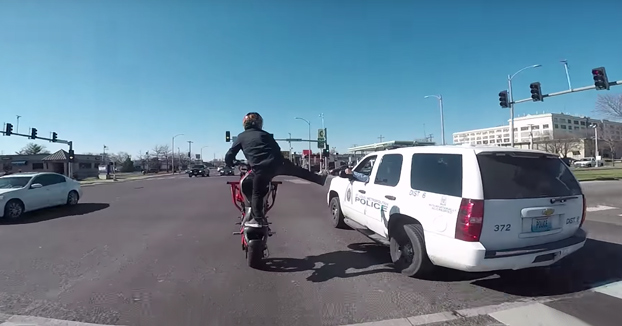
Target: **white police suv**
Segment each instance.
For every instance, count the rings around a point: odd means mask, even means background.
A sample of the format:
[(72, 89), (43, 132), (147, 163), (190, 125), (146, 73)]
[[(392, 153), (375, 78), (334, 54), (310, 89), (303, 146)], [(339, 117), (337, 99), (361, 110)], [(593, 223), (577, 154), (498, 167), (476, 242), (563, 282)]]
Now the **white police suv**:
[(353, 170), (369, 177), (368, 183), (351, 178), (337, 177), (332, 180), (327, 198), (332, 214), (334, 227), (340, 228), (351, 227), (376, 241), (390, 246), (390, 254), (396, 268), (408, 276), (421, 276), (432, 270), (435, 265), (465, 271), (487, 271), (510, 270), (549, 266), (583, 247), (586, 240), (586, 234), (581, 228), (585, 218), (585, 199), (578, 181), (558, 156), (546, 152), (501, 147), (449, 146), (427, 146), (395, 149), (366, 155)]

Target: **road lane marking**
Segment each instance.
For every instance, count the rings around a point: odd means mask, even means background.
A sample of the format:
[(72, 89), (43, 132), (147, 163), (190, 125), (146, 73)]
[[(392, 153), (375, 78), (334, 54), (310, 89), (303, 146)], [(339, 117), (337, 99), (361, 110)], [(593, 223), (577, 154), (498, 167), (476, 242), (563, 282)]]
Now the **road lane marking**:
[(602, 205), (599, 205), (595, 206), (587, 207), (586, 210), (588, 212), (592, 212), (608, 210), (617, 209), (617, 207), (606, 206)]

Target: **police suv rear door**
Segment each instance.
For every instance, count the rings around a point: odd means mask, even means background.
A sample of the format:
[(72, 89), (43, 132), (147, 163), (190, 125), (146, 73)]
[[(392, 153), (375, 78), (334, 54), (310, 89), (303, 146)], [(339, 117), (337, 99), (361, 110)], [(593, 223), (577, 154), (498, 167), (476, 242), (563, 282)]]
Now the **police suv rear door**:
[(558, 241), (572, 236), (580, 226), (583, 213), (584, 199), (580, 185), (572, 173), (559, 157), (548, 153), (531, 151), (513, 151), (487, 151), (476, 152), (476, 157), (480, 171), (483, 189), (484, 209), (483, 227), (480, 241), (487, 250), (498, 250), (518, 248)]

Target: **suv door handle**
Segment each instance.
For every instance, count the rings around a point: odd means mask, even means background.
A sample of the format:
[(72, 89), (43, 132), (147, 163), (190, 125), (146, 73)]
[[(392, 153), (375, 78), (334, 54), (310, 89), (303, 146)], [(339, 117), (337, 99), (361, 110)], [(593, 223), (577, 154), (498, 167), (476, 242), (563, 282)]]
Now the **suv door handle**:
[(358, 190), (359, 193), (365, 194), (367, 192), (363, 190)]
[(391, 200), (396, 200), (396, 197), (395, 196), (385, 195), (385, 198)]

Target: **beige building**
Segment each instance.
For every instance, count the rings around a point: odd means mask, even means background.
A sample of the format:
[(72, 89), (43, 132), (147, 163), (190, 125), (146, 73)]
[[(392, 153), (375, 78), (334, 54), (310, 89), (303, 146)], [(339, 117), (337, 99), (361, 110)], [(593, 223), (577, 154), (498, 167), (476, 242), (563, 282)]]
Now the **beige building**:
[(20, 155), (4, 155), (0, 156), (0, 164), (2, 167), (3, 174), (9, 173), (28, 172), (54, 172), (67, 175), (69, 165), (72, 164), (73, 172), (73, 178), (79, 180), (91, 177), (97, 177), (99, 165), (101, 161), (101, 156), (97, 155), (85, 155), (75, 154), (75, 162), (72, 163), (68, 162), (68, 151), (60, 150), (52, 154)]
[[(607, 158), (613, 157), (618, 158), (622, 155), (622, 137), (622, 123), (613, 121), (590, 119), (584, 116), (577, 116), (561, 113), (546, 113), (542, 114), (520, 116), (515, 118), (514, 129), (515, 146), (528, 148), (532, 143), (534, 148), (558, 153), (562, 156), (577, 158), (594, 156), (594, 140), (596, 132), (594, 126), (598, 126), (599, 154)], [(510, 146), (510, 129), (508, 120), (508, 125), (458, 132), (453, 134), (453, 144), (475, 144), (505, 146)]]

